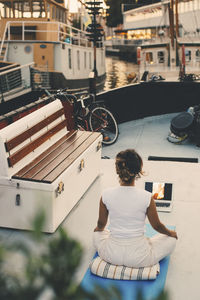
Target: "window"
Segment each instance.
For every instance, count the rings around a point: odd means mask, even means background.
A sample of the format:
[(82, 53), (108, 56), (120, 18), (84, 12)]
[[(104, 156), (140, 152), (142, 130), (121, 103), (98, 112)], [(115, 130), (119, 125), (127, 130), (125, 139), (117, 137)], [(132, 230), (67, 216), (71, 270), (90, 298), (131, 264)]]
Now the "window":
[(47, 18), (50, 19), (50, 6), (51, 5), (47, 4)]
[(101, 53), (101, 64), (103, 67), (104, 63), (104, 58), (103, 60), (104, 56), (103, 54), (104, 54), (102, 50)]
[(77, 67), (79, 71), (80, 69), (80, 51), (78, 49), (77, 54)]
[(157, 55), (158, 57), (158, 62), (160, 63), (164, 63), (165, 62), (165, 58), (164, 51), (158, 51)]
[(146, 52), (146, 62), (150, 64), (153, 64), (153, 53), (151, 52)]
[(200, 62), (200, 50), (198, 48), (195, 53), (196, 58), (196, 62)]
[(89, 54), (89, 68), (92, 69), (92, 64), (91, 51)]
[(53, 5), (52, 10), (52, 19), (55, 19), (55, 7)]
[(70, 49), (68, 49), (68, 63), (69, 69), (72, 69), (72, 50)]
[(87, 66), (87, 54), (88, 53), (84, 52), (84, 67), (86, 70)]
[(191, 60), (191, 51), (186, 49), (185, 52), (185, 60), (186, 62), (190, 62)]

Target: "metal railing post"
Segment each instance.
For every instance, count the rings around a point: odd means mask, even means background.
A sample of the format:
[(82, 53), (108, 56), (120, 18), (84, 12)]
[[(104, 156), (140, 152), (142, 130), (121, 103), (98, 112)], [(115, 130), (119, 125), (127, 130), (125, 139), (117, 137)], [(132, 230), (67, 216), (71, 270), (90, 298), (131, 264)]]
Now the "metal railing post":
[(0, 85), (1, 99), (1, 103), (4, 102), (4, 97), (2, 85), (1, 75), (0, 78)]
[(25, 25), (24, 27), (24, 22), (22, 22), (22, 40), (24, 41), (25, 34), (24, 31)]
[(9, 21), (8, 28), (8, 40), (10, 40), (10, 23)]
[(59, 39), (60, 33), (60, 23), (58, 23), (58, 34), (57, 39), (58, 37), (58, 43), (60, 41), (60, 37)]

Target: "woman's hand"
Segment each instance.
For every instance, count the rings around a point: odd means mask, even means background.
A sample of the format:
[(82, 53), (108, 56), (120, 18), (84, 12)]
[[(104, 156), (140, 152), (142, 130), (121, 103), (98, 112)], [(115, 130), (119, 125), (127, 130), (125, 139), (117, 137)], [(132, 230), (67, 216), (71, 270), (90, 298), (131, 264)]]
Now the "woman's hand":
[(101, 229), (97, 226), (94, 230), (94, 232), (101, 231), (105, 230), (103, 229)]
[(94, 232), (99, 231), (103, 231), (107, 223), (108, 216), (108, 212), (107, 208), (103, 202), (101, 197), (99, 207), (99, 216), (97, 224), (97, 226), (94, 230)]
[(176, 231), (170, 230), (168, 231), (170, 232), (169, 236), (174, 238), (178, 239), (178, 237)]
[(147, 216), (149, 220), (150, 223), (155, 230), (162, 234), (165, 234), (171, 237), (178, 239), (177, 234), (175, 231), (168, 229), (165, 225), (160, 222), (158, 214), (156, 209), (156, 205), (154, 200), (152, 196), (151, 200), (150, 205), (147, 209)]

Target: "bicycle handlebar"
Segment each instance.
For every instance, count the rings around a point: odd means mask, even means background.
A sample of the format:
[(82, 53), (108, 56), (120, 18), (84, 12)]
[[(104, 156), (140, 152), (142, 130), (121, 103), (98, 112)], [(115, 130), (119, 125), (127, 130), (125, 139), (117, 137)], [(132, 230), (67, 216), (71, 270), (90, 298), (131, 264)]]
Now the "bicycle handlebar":
[[(88, 91), (79, 92), (71, 94), (72, 93), (67, 93), (67, 90), (65, 89), (61, 89), (63, 90), (57, 90), (57, 92), (55, 96), (60, 96), (58, 95), (63, 96), (67, 98), (65, 99), (70, 101), (70, 100), (74, 101), (75, 104), (79, 102), (80, 102), (82, 107), (85, 107), (84, 102), (85, 101), (89, 99), (93, 100), (90, 102), (94, 102), (95, 100), (95, 95), (91, 93), (86, 92)], [(87, 104), (86, 106), (88, 106)], [(86, 97), (83, 97), (84, 96)]]

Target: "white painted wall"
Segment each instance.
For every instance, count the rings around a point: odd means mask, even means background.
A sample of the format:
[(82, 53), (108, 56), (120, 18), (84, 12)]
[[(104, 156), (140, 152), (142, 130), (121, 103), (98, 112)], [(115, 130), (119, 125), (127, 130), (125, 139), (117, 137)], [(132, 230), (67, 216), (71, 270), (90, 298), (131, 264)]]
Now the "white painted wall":
[[(168, 10), (165, 14), (165, 9), (163, 9), (153, 13), (147, 12), (143, 14), (141, 7), (140, 10), (136, 9), (136, 10), (131, 10), (123, 14), (124, 25), (124, 29), (143, 28), (148, 28), (152, 26), (156, 26), (159, 27), (163, 25), (169, 25)], [(195, 31), (198, 27), (200, 29), (200, 0), (194, 0), (192, 1), (179, 3), (178, 7), (179, 15), (179, 24), (182, 24), (184, 28), (183, 32), (187, 31), (191, 33)], [(156, 4), (151, 6), (145, 6), (148, 7), (156, 7)], [(136, 14), (137, 11), (139, 12)]]
[[(8, 51), (8, 55), (7, 59), (8, 61), (18, 63), (22, 65), (29, 63), (34, 61), (33, 56), (33, 52), (34, 46), (30, 43), (25, 43), (15, 42), (13, 43), (9, 43)], [(25, 49), (26, 46), (30, 46), (31, 51), (28, 54), (25, 50)]]
[[(93, 67), (93, 61), (94, 57), (93, 52), (93, 48), (84, 48), (80, 46), (71, 45), (65, 44), (65, 49), (62, 49), (62, 45), (61, 44), (57, 44), (56, 46), (55, 44), (54, 61), (54, 65), (55, 71), (62, 72), (63, 72), (66, 78), (69, 79), (82, 79), (87, 78), (89, 77), (89, 73), (92, 71)], [(105, 72), (105, 49), (97, 48), (97, 65), (98, 75), (103, 75)], [(69, 69), (68, 54), (68, 49), (71, 49), (72, 53), (72, 69)], [(78, 56), (77, 52), (79, 51), (80, 62), (80, 66), (79, 68), (78, 61)], [(91, 65), (90, 67), (89, 60), (89, 53), (91, 53)], [(86, 54), (86, 67), (85, 64), (85, 52)]]
[[(55, 71), (63, 72), (67, 79), (81, 79), (88, 78), (90, 73), (93, 69), (93, 62), (94, 58), (93, 47), (89, 48), (83, 47), (76, 45), (71, 45), (66, 43), (64, 49), (62, 48), (62, 44), (54, 44), (54, 67)], [(8, 56), (7, 60), (11, 62), (15, 62), (23, 65), (27, 63), (34, 62), (34, 45), (30, 43), (15, 42), (9, 44), (8, 52)], [(97, 65), (98, 75), (103, 75), (105, 72), (105, 49), (97, 48)], [(71, 49), (72, 53), (72, 69), (69, 68), (68, 55), (68, 49)], [(79, 51), (80, 57), (80, 70), (78, 67), (77, 51)], [(25, 46), (30, 46), (31, 51), (28, 54), (25, 50)], [(89, 53), (91, 53), (91, 65), (89, 62)], [(86, 67), (84, 60), (85, 54), (86, 52)]]

